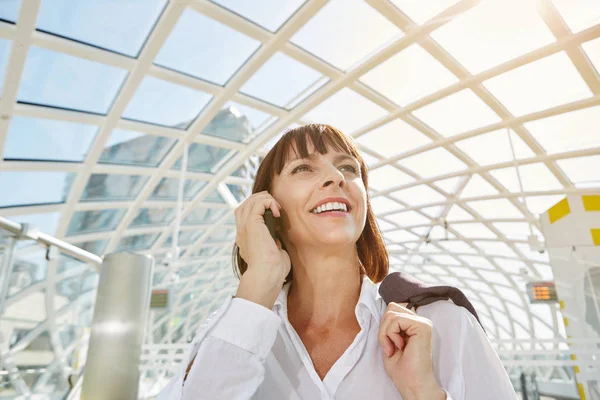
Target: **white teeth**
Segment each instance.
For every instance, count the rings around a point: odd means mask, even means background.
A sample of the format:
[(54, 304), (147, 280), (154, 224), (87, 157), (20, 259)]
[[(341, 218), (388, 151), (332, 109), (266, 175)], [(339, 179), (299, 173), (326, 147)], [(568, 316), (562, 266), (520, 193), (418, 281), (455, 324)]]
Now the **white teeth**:
[(326, 211), (337, 210), (347, 212), (347, 206), (345, 203), (335, 202), (328, 202), (330, 203), (323, 204), (319, 206), (312, 211), (312, 213), (318, 214)]

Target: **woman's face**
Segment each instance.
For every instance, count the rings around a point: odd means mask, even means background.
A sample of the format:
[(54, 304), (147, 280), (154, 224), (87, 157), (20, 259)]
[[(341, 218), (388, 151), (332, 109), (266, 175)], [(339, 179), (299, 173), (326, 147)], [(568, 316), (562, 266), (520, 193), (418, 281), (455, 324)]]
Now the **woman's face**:
[(327, 154), (311, 151), (309, 143), (309, 158), (299, 160), (292, 152), (280, 175), (275, 176), (272, 185), (271, 193), (282, 207), (281, 235), (287, 246), (297, 247), (304, 245), (318, 246), (355, 245), (364, 228), (366, 219), (366, 190), (361, 177), (360, 164), (353, 156), (329, 148)]

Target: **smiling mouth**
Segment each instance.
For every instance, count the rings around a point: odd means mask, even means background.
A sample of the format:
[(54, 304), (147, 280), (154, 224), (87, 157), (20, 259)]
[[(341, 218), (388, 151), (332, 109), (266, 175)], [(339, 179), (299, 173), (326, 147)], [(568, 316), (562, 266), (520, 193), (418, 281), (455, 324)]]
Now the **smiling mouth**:
[(322, 214), (332, 212), (341, 212), (345, 213), (349, 212), (350, 207), (345, 204), (346, 203), (336, 202), (330, 202), (321, 205), (312, 210), (311, 213), (316, 214)]

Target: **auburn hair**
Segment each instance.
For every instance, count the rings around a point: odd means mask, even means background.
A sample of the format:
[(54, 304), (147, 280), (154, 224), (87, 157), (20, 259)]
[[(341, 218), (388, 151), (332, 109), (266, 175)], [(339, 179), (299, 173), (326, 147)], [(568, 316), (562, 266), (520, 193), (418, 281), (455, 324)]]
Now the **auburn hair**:
[[(310, 157), (308, 144), (311, 143), (313, 149), (321, 154), (326, 154), (329, 148), (348, 154), (356, 158), (360, 165), (361, 175), (364, 185), (367, 190), (367, 209), (365, 226), (356, 244), (362, 271), (375, 283), (382, 281), (388, 273), (389, 267), (388, 253), (377, 224), (376, 219), (369, 200), (367, 167), (355, 144), (353, 139), (332, 126), (321, 124), (308, 124), (287, 131), (267, 154), (259, 166), (252, 190), (252, 194), (264, 191), (271, 191), (271, 187), (274, 177), (282, 172), (291, 152), (295, 153), (296, 157), (305, 158)], [(240, 255), (238, 245), (234, 244), (232, 257), (234, 273), (238, 278), (246, 272), (248, 265)], [(293, 264), (290, 272), (286, 278), (285, 282), (289, 282), (293, 277)]]

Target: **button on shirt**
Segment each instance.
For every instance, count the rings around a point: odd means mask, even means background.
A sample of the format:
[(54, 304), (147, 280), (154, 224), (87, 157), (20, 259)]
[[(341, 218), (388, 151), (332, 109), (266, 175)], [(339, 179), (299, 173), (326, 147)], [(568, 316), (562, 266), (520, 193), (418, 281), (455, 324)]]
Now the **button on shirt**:
[[(362, 283), (360, 296), (355, 311), (361, 330), (349, 347), (330, 369), (323, 380), (319, 378), (309, 355), (300, 338), (288, 320), (287, 309), (288, 284), (284, 285), (272, 310), (241, 298), (230, 298), (199, 328), (179, 372), (158, 396), (157, 400), (203, 399), (252, 400), (335, 400), (401, 400), (402, 398), (384, 369), (382, 349), (378, 341), (379, 322), (386, 308), (385, 303), (378, 293), (378, 286), (365, 276)], [(448, 301), (440, 301), (418, 308), (418, 314), (431, 320), (433, 324), (432, 349), (435, 378), (446, 393), (448, 400), (514, 400), (516, 396), (505, 370), (477, 321), (467, 310)], [(184, 384), (185, 368), (196, 357)]]

